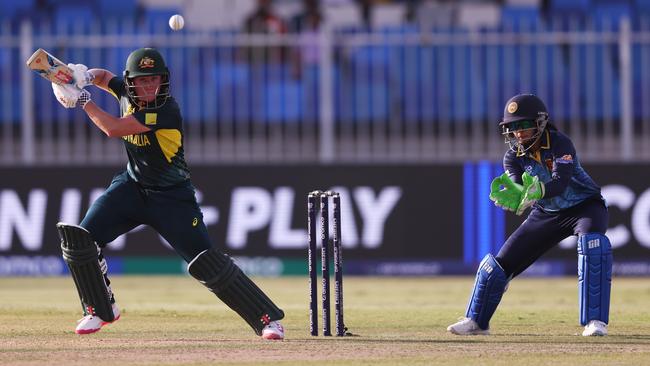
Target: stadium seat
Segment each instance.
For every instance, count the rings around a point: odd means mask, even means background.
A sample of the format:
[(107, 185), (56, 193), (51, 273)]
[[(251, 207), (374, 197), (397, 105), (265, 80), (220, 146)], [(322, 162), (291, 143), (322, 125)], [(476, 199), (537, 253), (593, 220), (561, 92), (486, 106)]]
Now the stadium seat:
[[(15, 87), (12, 83), (2, 80), (0, 83), (0, 98), (3, 102), (0, 111), (0, 123), (19, 123), (21, 115), (21, 96), (20, 89)], [(7, 105), (9, 106), (8, 110), (3, 107)]]
[(217, 63), (211, 68), (210, 75), (210, 79), (216, 88), (216, 92), (217, 114), (220, 120), (244, 122), (250, 119), (249, 115), (252, 113), (253, 105), (259, 103), (254, 101), (251, 91), (252, 86), (251, 81), (251, 70), (248, 65), (241, 63), (233, 63), (229, 60), (220, 61), (217, 57)]
[(597, 29), (610, 30), (617, 30), (621, 20), (624, 18), (631, 19), (632, 15), (632, 10), (629, 4), (622, 2), (620, 3), (596, 3), (592, 10), (592, 15)]
[(650, 0), (635, 0), (634, 3), (634, 8), (638, 11), (645, 14), (650, 13)]
[(592, 0), (551, 0), (550, 7), (551, 12), (581, 12), (586, 13), (590, 8)]
[(268, 84), (265, 89), (266, 105), (266, 120), (270, 123), (295, 123), (300, 121), (300, 108), (302, 105), (302, 92), (300, 83), (288, 80), (284, 82), (277, 82)]
[(54, 22), (53, 26), (56, 30), (63, 31), (68, 34), (85, 34), (90, 33), (93, 24), (97, 24), (95, 21), (96, 15), (94, 9), (90, 6), (85, 6), (78, 4), (59, 4), (55, 9), (53, 17)]
[(152, 34), (171, 33), (174, 31), (168, 26), (169, 19), (172, 15), (180, 13), (180, 9), (174, 8), (147, 8), (142, 12), (142, 16), (138, 22), (138, 27), (141, 31)]
[(102, 17), (109, 18), (121, 18), (126, 17), (128, 18), (137, 17), (139, 9), (137, 4), (137, 0), (96, 0), (98, 2), (100, 13)]
[(233, 85), (242, 85), (247, 83), (249, 78), (249, 68), (243, 64), (237, 63), (218, 63), (213, 66), (211, 74), (213, 82), (220, 88), (229, 88)]
[[(214, 65), (211, 70), (211, 80), (216, 89), (217, 114), (224, 120), (235, 120), (236, 102), (241, 103), (242, 99), (246, 99), (248, 95), (249, 83), (249, 69), (244, 65), (234, 63), (219, 63)], [(238, 115), (243, 116), (240, 112)]]
[(35, 0), (24, 0), (20, 1), (2, 1), (2, 11), (0, 11), (0, 20), (5, 19), (13, 19), (18, 16), (27, 16), (34, 8), (35, 4)]
[(347, 98), (342, 98), (341, 103), (346, 105), (340, 105), (344, 112), (342, 116), (346, 121), (362, 123), (373, 121), (378, 121), (382, 122), (387, 120), (388, 116), (388, 109), (390, 108), (389, 99), (389, 90), (386, 84), (380, 83), (366, 82), (368, 83), (358, 83), (347, 90), (346, 94)]
[(504, 29), (511, 29), (516, 31), (536, 29), (539, 25), (540, 20), (540, 13), (538, 8), (533, 6), (516, 6), (504, 5), (501, 10), (501, 24)]
[(397, 46), (389, 45), (379, 45), (356, 46), (350, 49), (350, 53), (347, 59), (344, 60), (344, 64), (347, 64), (348, 70), (355, 77), (360, 77), (371, 78), (375, 75), (381, 75), (386, 73), (386, 68), (389, 64), (393, 54), (398, 48)]

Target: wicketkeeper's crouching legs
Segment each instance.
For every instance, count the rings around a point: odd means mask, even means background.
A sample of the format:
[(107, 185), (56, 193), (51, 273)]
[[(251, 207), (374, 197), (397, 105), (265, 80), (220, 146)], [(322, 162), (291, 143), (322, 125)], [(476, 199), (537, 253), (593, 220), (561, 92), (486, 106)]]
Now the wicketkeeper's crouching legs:
[(485, 330), (489, 329), (489, 322), (502, 298), (509, 280), (501, 266), (491, 254), (487, 254), (481, 262), (477, 271), (474, 288), (467, 307), (466, 313), (466, 317), (470, 318), (476, 322), (480, 328)]
[(63, 258), (67, 265), (76, 286), (84, 313), (84, 317), (77, 328), (76, 332), (82, 334), (96, 332), (103, 325), (119, 318), (119, 312), (114, 305), (114, 300), (107, 274), (107, 264), (99, 248), (87, 230), (79, 226), (58, 223), (57, 228), (61, 241), (61, 246)]
[(461, 335), (484, 334), (489, 334), (489, 322), (496, 310), (506, 289), (510, 279), (492, 254), (487, 254), (481, 262), (477, 271), (474, 287), (467, 306), (465, 318), (458, 322), (449, 326), (447, 329), (450, 333)]
[(189, 263), (188, 268), (190, 274), (205, 286), (227, 305), (241, 316), (253, 329), (257, 335), (262, 335), (262, 330), (273, 321), (279, 320), (284, 317), (284, 313), (255, 285), (250, 278), (246, 276), (230, 257), (213, 248), (202, 252)]

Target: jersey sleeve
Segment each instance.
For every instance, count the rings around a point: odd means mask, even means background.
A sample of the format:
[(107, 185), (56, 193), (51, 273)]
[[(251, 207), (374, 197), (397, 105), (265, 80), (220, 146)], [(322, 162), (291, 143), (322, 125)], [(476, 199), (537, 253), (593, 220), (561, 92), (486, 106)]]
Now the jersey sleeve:
[(125, 84), (122, 78), (115, 76), (110, 80), (108, 84), (109, 92), (119, 100), (120, 98), (126, 94)]
[(166, 129), (172, 129), (181, 130), (182, 120), (179, 107), (175, 101), (172, 99), (166, 102), (162, 107), (153, 109), (143, 109), (136, 112), (133, 115), (141, 124), (153, 130)]
[(504, 170), (508, 175), (513, 182), (520, 184), (522, 184), (522, 175), (524, 171), (522, 166), (517, 160), (515, 153), (510, 150), (505, 153), (503, 160), (503, 164)]
[(553, 168), (551, 173), (552, 181), (545, 183), (545, 191), (544, 198), (550, 198), (562, 194), (568, 186), (574, 170), (574, 162), (576, 158), (576, 153), (574, 145), (568, 137), (561, 135), (556, 135), (556, 140), (553, 144)]

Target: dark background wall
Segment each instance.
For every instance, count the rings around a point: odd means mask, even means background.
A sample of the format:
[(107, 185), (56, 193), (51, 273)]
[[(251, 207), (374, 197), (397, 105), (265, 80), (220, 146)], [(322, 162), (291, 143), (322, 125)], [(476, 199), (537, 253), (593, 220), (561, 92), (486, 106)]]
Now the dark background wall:
[[(469, 163), (464, 165), (450, 165), (288, 166), (198, 166), (191, 171), (209, 231), (215, 245), (236, 257), (270, 257), (299, 262), (306, 258), (306, 194), (313, 189), (332, 189), (342, 193), (342, 217), (344, 256), (350, 273), (373, 274), (383, 271), (408, 274), (449, 274), (473, 272), (476, 264), (486, 252), (496, 252), (505, 238), (523, 218), (502, 211), (492, 205), (485, 193), (491, 179), (502, 168), (492, 163)], [(78, 223), (92, 200), (97, 197), (121, 168), (49, 168), (3, 168), (0, 187), (0, 266), (18, 258), (56, 257), (60, 255), (55, 225), (59, 221)], [(615, 248), (615, 261), (620, 264), (631, 263), (646, 268), (650, 260), (650, 183), (645, 165), (591, 165), (586, 168), (601, 185), (610, 205), (610, 237)], [(174, 259), (173, 250), (151, 229), (139, 228), (109, 244), (106, 255), (118, 258), (153, 257)], [(542, 270), (542, 274), (558, 274), (575, 271), (575, 243), (569, 239), (542, 258), (555, 269)]]

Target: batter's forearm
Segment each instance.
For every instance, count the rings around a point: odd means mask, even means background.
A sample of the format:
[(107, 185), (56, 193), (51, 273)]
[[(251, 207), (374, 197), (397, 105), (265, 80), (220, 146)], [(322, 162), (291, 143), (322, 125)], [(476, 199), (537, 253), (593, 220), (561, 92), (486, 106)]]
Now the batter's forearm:
[(89, 101), (83, 108), (88, 116), (98, 128), (104, 132), (107, 136), (111, 137), (118, 136), (116, 133), (116, 128), (119, 122), (118, 118), (115, 117), (99, 108), (93, 101)]
[(115, 75), (111, 72), (107, 70), (103, 69), (91, 69), (87, 71), (94, 76), (93, 83), (96, 86), (106, 91), (110, 91), (108, 85), (110, 81)]
[(143, 125), (135, 118), (131, 115), (121, 118), (116, 117), (108, 113), (91, 101), (88, 101), (83, 108), (86, 113), (93, 123), (109, 137), (120, 137), (135, 134), (145, 133), (151, 131), (151, 129)]

